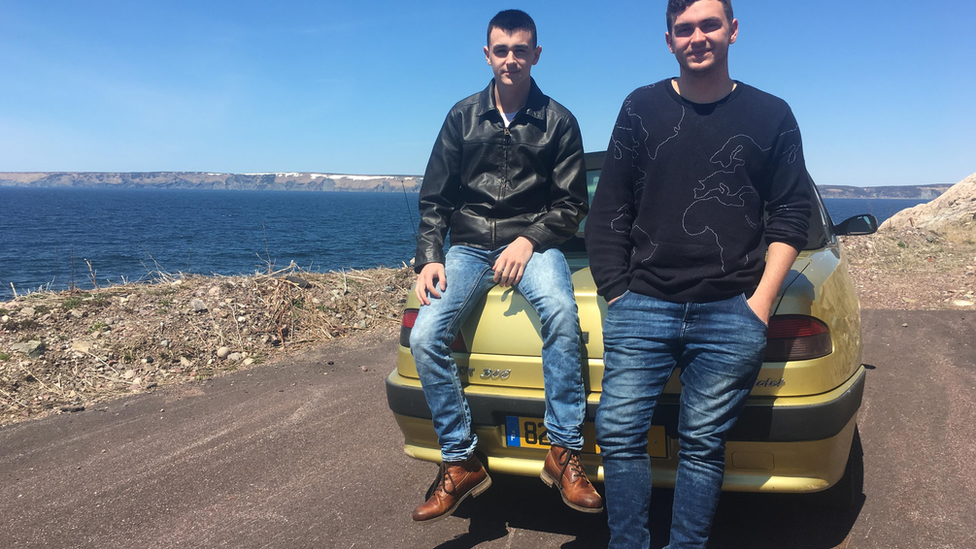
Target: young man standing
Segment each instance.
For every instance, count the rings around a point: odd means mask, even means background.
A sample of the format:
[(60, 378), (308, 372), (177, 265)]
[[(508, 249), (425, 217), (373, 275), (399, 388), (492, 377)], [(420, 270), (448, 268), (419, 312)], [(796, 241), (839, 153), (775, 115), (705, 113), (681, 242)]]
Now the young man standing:
[(767, 323), (779, 289), (806, 238), (810, 208), (810, 184), (805, 169), (798, 126), (786, 102), (730, 78), (727, 54), (739, 31), (729, 0), (668, 0), (666, 42), (679, 63), (679, 76), (637, 89), (624, 102), (613, 132), (585, 233), (593, 277), (609, 305), (603, 333), (606, 366), (595, 426), (603, 457), (611, 548), (649, 547), (648, 517), (651, 483), (646, 437), (657, 401), (674, 368), (679, 367), (682, 386), (678, 424), (680, 446), (669, 548), (705, 547), (724, 478), (726, 433), (736, 420), (757, 377), (764, 355)]
[[(574, 235), (588, 208), (581, 134), (573, 114), (541, 92), (529, 74), (541, 55), (534, 22), (524, 11), (508, 10), (498, 13), (489, 24), (485, 57), (495, 76), (486, 89), (457, 103), (448, 115), (431, 153), (420, 195), (421, 220), (415, 266), (418, 276), (415, 293), (422, 305), (409, 340), (441, 448), (442, 464), (427, 501), (414, 510), (413, 520), (426, 523), (450, 515), (465, 497), (480, 495), (492, 482), (474, 453), (477, 442), (450, 345), (465, 317), (494, 284), (515, 287), (540, 315), (546, 404), (545, 422), (552, 445), (541, 476), (547, 484), (556, 486), (568, 506), (584, 512), (602, 512), (602, 500), (585, 476), (579, 460), (585, 407), (580, 360), (580, 329), (568, 264), (556, 246)], [(448, 229), (452, 244), (445, 257), (443, 247)]]

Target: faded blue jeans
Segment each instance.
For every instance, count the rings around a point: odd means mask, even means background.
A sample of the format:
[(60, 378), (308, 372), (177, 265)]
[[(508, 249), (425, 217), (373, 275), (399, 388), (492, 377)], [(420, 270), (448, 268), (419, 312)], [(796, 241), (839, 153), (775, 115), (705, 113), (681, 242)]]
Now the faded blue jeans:
[(678, 431), (680, 445), (669, 548), (705, 548), (724, 478), (726, 433), (735, 423), (756, 380), (765, 354), (766, 324), (756, 316), (743, 296), (709, 303), (672, 303), (628, 291), (608, 308), (604, 329), (605, 363), (601, 399), (596, 418), (597, 440), (603, 456), (608, 522), (611, 533), (610, 549), (649, 548), (648, 518), (651, 490), (650, 461), (647, 452), (647, 435), (658, 399), (675, 366), (680, 367), (681, 392)]
[[(492, 251), (463, 246), (452, 246), (446, 255), (445, 268), (447, 288), (438, 299), (431, 296), (431, 305), (422, 306), (410, 335), (410, 346), (431, 414), (444, 461), (462, 461), (471, 456), (477, 445), (477, 436), (472, 430), (471, 415), (449, 347), (462, 323), (480, 299), (494, 286), (492, 266), (504, 248)], [(561, 251), (553, 248), (533, 253), (516, 288), (537, 312), (541, 320), (542, 355), (546, 405), (545, 423), (550, 441), (554, 444), (577, 450), (581, 449), (583, 441), (581, 429), (585, 413), (585, 400), (581, 371), (579, 322), (569, 267)]]

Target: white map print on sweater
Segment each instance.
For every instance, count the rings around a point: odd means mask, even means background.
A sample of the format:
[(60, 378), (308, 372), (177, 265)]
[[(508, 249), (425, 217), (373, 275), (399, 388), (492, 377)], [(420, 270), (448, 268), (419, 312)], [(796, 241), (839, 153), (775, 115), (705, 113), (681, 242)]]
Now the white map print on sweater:
[[(715, 208), (745, 208), (749, 195), (757, 194), (754, 188), (745, 186), (731, 188), (724, 176), (734, 173), (746, 165), (746, 156), (758, 156), (768, 152), (773, 146), (761, 147), (751, 136), (739, 134), (730, 138), (710, 159), (713, 164), (717, 164), (720, 168), (698, 182), (693, 190), (694, 199), (682, 215), (682, 229), (690, 236), (704, 236), (714, 241), (722, 272), (727, 272), (728, 262), (737, 258), (727, 258), (720, 233), (709, 224), (709, 220), (729, 218), (724, 212), (716, 212)], [(796, 140), (786, 143), (784, 154), (788, 163), (792, 164), (797, 158), (800, 146), (798, 127), (778, 135), (778, 139)], [(720, 227), (724, 231), (736, 231), (748, 228), (754, 230), (761, 222), (762, 211), (744, 210), (741, 219), (746, 227), (731, 226), (727, 225)], [(742, 259), (743, 264), (748, 262), (748, 255)], [(752, 155), (743, 155), (744, 152), (752, 152)], [(750, 147), (753, 151), (746, 151)]]

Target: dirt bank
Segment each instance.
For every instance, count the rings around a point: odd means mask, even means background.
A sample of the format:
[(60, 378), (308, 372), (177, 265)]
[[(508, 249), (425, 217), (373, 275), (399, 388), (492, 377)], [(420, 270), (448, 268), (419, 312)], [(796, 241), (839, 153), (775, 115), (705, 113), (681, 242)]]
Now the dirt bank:
[(317, 344), (354, 333), (398, 326), (404, 297), (414, 278), (409, 269), (380, 269), (320, 274), (287, 269), (265, 275), (241, 277), (163, 276), (151, 284), (127, 285), (80, 292), (36, 293), (0, 303), (0, 425), (52, 413), (71, 413), (118, 395), (155, 390), (161, 386), (206, 378), (291, 356)]
[[(127, 285), (82, 292), (37, 293), (0, 303), (0, 425), (56, 413), (71, 413), (119, 395), (155, 391), (161, 386), (209, 378), (226, 372), (292, 357), (320, 343), (378, 329), (397, 329), (405, 295), (415, 279), (411, 270), (404, 268), (318, 274), (289, 269), (264, 275), (243, 277), (162, 276), (151, 284)], [(911, 228), (843, 239), (863, 309), (972, 310), (976, 301), (976, 225), (970, 222), (932, 230)]]
[(948, 310), (972, 310), (976, 301), (976, 277), (973, 272), (976, 265), (976, 222), (970, 221), (943, 225), (936, 230), (912, 228), (890, 229), (868, 236), (844, 237), (844, 247), (849, 258), (850, 270), (863, 309)]

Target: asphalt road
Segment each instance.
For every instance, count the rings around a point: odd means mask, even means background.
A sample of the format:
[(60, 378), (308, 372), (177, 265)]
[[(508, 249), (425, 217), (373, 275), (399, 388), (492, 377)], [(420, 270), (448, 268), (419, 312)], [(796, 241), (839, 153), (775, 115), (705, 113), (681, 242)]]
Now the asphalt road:
[[(479, 498), (464, 503), (455, 516), (432, 525), (414, 526), (409, 517), (436, 471), (436, 465), (413, 461), (402, 454), (402, 439), (387, 408), (383, 380), (393, 366), (395, 341), (392, 335), (379, 341), (363, 337), (328, 346), (277, 366), (263, 366), (217, 379), (130, 397), (92, 409), (0, 429), (0, 548), (390, 548), (604, 548), (608, 539), (604, 515), (589, 516), (570, 511), (537, 479), (495, 477), (492, 488)], [(841, 516), (816, 511), (804, 497), (743, 494), (723, 495), (710, 547), (731, 548), (976, 548), (976, 314), (970, 312), (864, 311), (865, 362), (870, 368), (859, 424), (865, 455), (865, 497), (856, 510)], [(653, 548), (665, 545), (670, 503), (668, 491), (658, 490), (652, 510)]]

